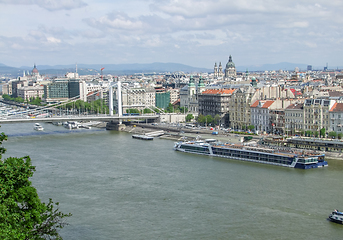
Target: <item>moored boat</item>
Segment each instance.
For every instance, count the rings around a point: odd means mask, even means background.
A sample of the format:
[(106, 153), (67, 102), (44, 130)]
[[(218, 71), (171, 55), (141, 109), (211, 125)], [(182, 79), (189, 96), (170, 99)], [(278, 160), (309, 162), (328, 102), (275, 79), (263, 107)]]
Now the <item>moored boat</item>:
[(150, 136), (142, 135), (132, 135), (132, 138), (144, 140), (153, 140), (154, 138)]
[(35, 122), (34, 130), (38, 131), (42, 131), (45, 129), (40, 125), (42, 124), (36, 123)]
[(294, 168), (307, 169), (328, 166), (328, 164), (325, 160), (325, 154), (317, 154), (312, 152), (296, 151), (295, 150), (278, 148), (274, 149), (258, 145), (247, 145), (226, 143), (224, 144), (212, 139), (208, 140), (202, 141), (175, 142), (174, 150), (183, 152), (199, 154), (245, 161), (247, 161), (268, 164), (289, 167)]
[(339, 210), (334, 210), (329, 216), (329, 221), (330, 219), (333, 223), (334, 222), (338, 223), (343, 224), (343, 212), (337, 211)]

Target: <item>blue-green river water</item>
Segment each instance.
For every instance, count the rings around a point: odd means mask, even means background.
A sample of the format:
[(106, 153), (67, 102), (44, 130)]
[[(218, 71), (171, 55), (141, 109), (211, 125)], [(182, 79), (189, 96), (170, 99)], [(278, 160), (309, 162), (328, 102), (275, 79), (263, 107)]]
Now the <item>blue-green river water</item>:
[(8, 141), (4, 143), (7, 152), (4, 157), (14, 156), (19, 157), (29, 155), (36, 170), (32, 181), (44, 203), (50, 198), (60, 203), (60, 210), (66, 213), (70, 212), (74, 215), (66, 220), (71, 224), (60, 231), (63, 239), (296, 239), (343, 239), (343, 226), (328, 221), (327, 217), (333, 209), (343, 209), (343, 161), (329, 160), (329, 167), (319, 169), (303, 170), (181, 153), (173, 151), (173, 141), (156, 138), (152, 141), (133, 140), (128, 133), (95, 129), (70, 131), (65, 128), (43, 123), (44, 133), (34, 132), (32, 123), (23, 124), (3, 124), (0, 130), (9, 135)]

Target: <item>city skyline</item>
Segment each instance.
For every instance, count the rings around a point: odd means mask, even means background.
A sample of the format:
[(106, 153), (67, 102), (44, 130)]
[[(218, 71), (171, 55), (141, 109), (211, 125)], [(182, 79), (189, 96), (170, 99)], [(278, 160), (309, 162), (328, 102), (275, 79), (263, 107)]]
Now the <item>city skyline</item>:
[(168, 62), (180, 63), (192, 66), (211, 69), (216, 61), (225, 65), (231, 54), (236, 66), (249, 65), (275, 64), (282, 62), (290, 62), (318, 66), (333, 68), (342, 66), (339, 56), (342, 52), (341, 44), (343, 37), (340, 28), (341, 19), (340, 13), (343, 8), (343, 2), (339, 1), (288, 1), (277, 2), (271, 1), (211, 1), (207, 0), (163, 1), (152, 0), (140, 1), (134, 0), (124, 1), (65, 0), (57, 1), (35, 0), (28, 1), (16, 0), (0, 0), (0, 13), (2, 17), (0, 40), (0, 63), (16, 67), (26, 66), (35, 63), (39, 65), (54, 65), (80, 63), (89, 64), (114, 64)]

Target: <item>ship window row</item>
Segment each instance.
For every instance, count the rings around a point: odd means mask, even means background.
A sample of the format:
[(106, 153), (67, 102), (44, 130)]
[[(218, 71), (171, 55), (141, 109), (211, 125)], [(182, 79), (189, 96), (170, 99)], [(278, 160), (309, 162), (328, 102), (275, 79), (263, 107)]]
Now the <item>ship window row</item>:
[(184, 149), (188, 150), (189, 151), (195, 152), (199, 152), (208, 153), (209, 152), (208, 147), (204, 147), (194, 146), (181, 145), (181, 148)]
[(273, 155), (255, 152), (248, 152), (240, 151), (232, 149), (218, 148), (213, 148), (213, 154), (231, 157), (235, 157), (247, 159), (251, 160), (255, 160), (268, 162), (284, 164), (290, 165), (293, 161), (293, 158), (288, 157), (284, 156)]
[(316, 158), (299, 158), (298, 162), (303, 163), (316, 163), (318, 159)]

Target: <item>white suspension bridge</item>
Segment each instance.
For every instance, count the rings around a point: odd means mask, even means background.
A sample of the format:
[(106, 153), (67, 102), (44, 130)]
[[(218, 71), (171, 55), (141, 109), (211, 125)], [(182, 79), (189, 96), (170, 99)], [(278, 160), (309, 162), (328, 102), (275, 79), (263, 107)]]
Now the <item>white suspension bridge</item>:
[[(155, 111), (156, 107), (146, 106), (146, 108), (150, 108), (153, 114), (128, 115), (123, 115), (122, 94), (122, 86), (120, 81), (110, 84), (108, 89), (109, 93), (109, 114), (80, 114), (80, 110), (77, 114), (70, 114), (67, 110), (67, 114), (53, 114), (52, 116), (44, 113), (55, 111), (56, 112), (58, 107), (61, 113), (61, 107), (66, 105), (66, 104), (74, 102), (80, 99), (80, 95), (75, 97), (55, 104), (50, 104), (46, 106), (28, 110), (29, 109), (8, 113), (4, 119), (4, 117), (0, 119), (0, 124), (16, 123), (33, 122), (51, 122), (74, 121), (98, 121), (109, 122), (117, 124), (122, 124), (123, 120), (128, 120), (155, 121), (159, 119), (159, 115)], [(113, 98), (113, 88), (117, 87), (117, 107), (118, 113), (114, 114), (113, 112), (114, 108)], [(140, 102), (141, 107), (146, 105), (142, 102)], [(31, 115), (37, 115), (37, 117), (32, 118)], [(133, 90), (127, 89), (128, 92)], [(92, 93), (97, 94), (98, 92)]]

